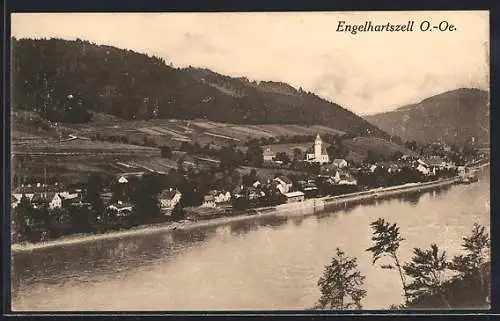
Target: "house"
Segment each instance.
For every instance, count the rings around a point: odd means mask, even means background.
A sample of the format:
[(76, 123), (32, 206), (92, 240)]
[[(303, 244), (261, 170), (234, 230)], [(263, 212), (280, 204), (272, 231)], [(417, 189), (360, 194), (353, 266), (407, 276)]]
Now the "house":
[(129, 203), (124, 202), (120, 201), (115, 202), (117, 203), (112, 204), (107, 207), (109, 210), (113, 210), (117, 212), (117, 216), (125, 216), (131, 213), (133, 209), (133, 206)]
[(401, 156), (400, 159), (400, 160), (405, 161), (411, 160), (412, 156), (407, 154), (405, 154)]
[(248, 195), (248, 200), (254, 200), (260, 198), (261, 196), (265, 196), (265, 193), (263, 191), (259, 191), (255, 188), (250, 187), (247, 191)]
[(254, 188), (258, 188), (260, 185), (261, 187), (261, 185), (260, 181), (256, 180), (252, 185)]
[(33, 197), (37, 189), (33, 188), (31, 188), (31, 186), (26, 185), (21, 185), (21, 186), (14, 189), (12, 194), (19, 202), (23, 196), (26, 196), (30, 202)]
[(160, 203), (160, 207), (162, 210), (169, 209), (173, 209), (178, 202), (180, 201), (182, 194), (177, 190), (175, 190), (171, 188), (170, 188), (161, 192), (158, 198)]
[(49, 202), (49, 199), (53, 197), (53, 195), (48, 195), (48, 193), (44, 192), (36, 192), (38, 193), (34, 193), (33, 197), (31, 199), (31, 203), (34, 208), (39, 208), (47, 206)]
[(202, 205), (199, 207), (216, 207), (215, 198), (213, 195), (205, 195), (204, 198)]
[(416, 166), (416, 170), (418, 170), (420, 172), (425, 175), (429, 175), (430, 172), (428, 167), (423, 165), (419, 163), (417, 167)]
[(429, 167), (429, 165), (423, 160), (419, 158), (418, 160), (417, 158), (417, 164), (421, 165), (425, 167)]
[(303, 192), (297, 191), (295, 192), (290, 192), (285, 194), (285, 195), (287, 199), (287, 203), (290, 203), (303, 202), (305, 198), (305, 194)]
[(268, 190), (272, 192), (283, 194), (285, 194), (284, 189), (285, 191), (285, 187), (281, 184), (275, 180), (269, 180), (269, 181), (267, 185), (267, 190)]
[(357, 180), (349, 176), (345, 176), (339, 180), (337, 184), (340, 185), (357, 185)]
[(340, 169), (342, 169), (348, 166), (348, 162), (344, 159), (335, 159), (332, 161), (332, 165), (337, 168)]
[(52, 209), (57, 208), (61, 208), (62, 206), (62, 199), (58, 193), (55, 193), (51, 199), (50, 198), (49, 204), (49, 208)]
[[(42, 184), (38, 183), (34, 185), (23, 185), (16, 187), (13, 191), (13, 195), (16, 199), (20, 200), (24, 194), (31, 202), (35, 194), (39, 194), (35, 200), (39, 202), (41, 198), (47, 199), (47, 205), (54, 197), (56, 193), (60, 196), (64, 196), (71, 195), (68, 189), (61, 185), (57, 183), (50, 185)], [(58, 203), (57, 199), (54, 204)]]
[(280, 191), (283, 194), (290, 192), (293, 186), (293, 183), (289, 178), (283, 176), (277, 177), (272, 180), (277, 183), (279, 184), (276, 186)]
[(244, 190), (242, 184), (241, 186), (237, 186), (237, 187), (233, 189), (233, 193), (232, 193), (235, 198), (238, 198), (243, 196), (243, 192)]
[(396, 164), (389, 164), (387, 167), (388, 174), (389, 173), (395, 173), (401, 171), (400, 167)]
[(128, 181), (126, 177), (122, 176), (120, 178), (119, 176), (118, 183), (122, 184), (127, 183), (128, 183)]
[(72, 194), (68, 193), (60, 193), (59, 196), (61, 199), (61, 205), (62, 207), (66, 207), (72, 205), (73, 203), (82, 202), (81, 195), (77, 193)]
[(334, 177), (333, 176), (333, 180), (336, 184), (341, 180), (340, 171), (337, 170)]
[(306, 182), (301, 188), (302, 193), (303, 191), (304, 196), (311, 197), (316, 197), (319, 191), (316, 185), (312, 182)]
[(312, 146), (313, 153), (307, 153), (306, 156), (306, 161), (314, 163), (325, 164), (330, 162), (328, 154), (326, 150), (326, 146), (324, 145), (319, 133), (318, 133), (315, 140), (313, 147)]
[(282, 194), (285, 194), (285, 187), (277, 181), (273, 179), (272, 182), (270, 179), (268, 182), (267, 187), (269, 190), (278, 192)]
[(87, 208), (88, 210), (92, 209), (92, 204), (88, 202), (84, 202), (82, 199), (82, 198), (79, 197), (70, 202), (69, 206), (70, 206), (74, 208)]
[(429, 156), (425, 161), (428, 165), (430, 167), (438, 167), (436, 168), (444, 167), (446, 164), (443, 159), (439, 156)]
[(276, 156), (274, 152), (273, 153), (269, 147), (267, 147), (263, 152), (263, 161), (266, 162), (270, 162), (274, 161), (274, 160)]
[(144, 176), (145, 172), (130, 172), (128, 173), (120, 173), (116, 178), (119, 184), (120, 183), (127, 183), (130, 179), (132, 177), (141, 178)]
[(229, 191), (225, 192), (225, 193), (221, 191), (222, 192), (218, 192), (214, 195), (216, 204), (220, 204), (229, 203), (231, 199), (231, 195)]
[(337, 167), (336, 167), (331, 164), (325, 164), (320, 167), (320, 175), (325, 176), (329, 176), (333, 174), (337, 169)]

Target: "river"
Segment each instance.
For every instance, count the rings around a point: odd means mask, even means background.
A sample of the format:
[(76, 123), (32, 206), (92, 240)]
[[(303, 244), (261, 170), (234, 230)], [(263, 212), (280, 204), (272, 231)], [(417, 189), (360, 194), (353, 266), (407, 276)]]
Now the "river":
[(490, 227), (490, 193), (489, 168), (481, 170), (479, 183), (450, 186), (433, 191), (359, 205), (336, 211), (329, 211), (303, 218), (263, 217), (216, 227), (128, 236), (120, 239), (102, 239), (92, 243), (76, 244), (12, 254), (12, 310), (17, 311), (120, 311), (243, 310), (300, 310), (312, 307), (320, 295), (316, 283), (338, 246), (348, 255), (357, 257), (359, 270), (366, 276), (365, 285), (368, 294), (363, 303), (364, 309), (386, 309), (389, 305), (403, 302), (400, 280), (397, 272), (371, 265), (371, 254), (364, 250), (372, 244), (370, 223), (380, 217), (399, 225), (404, 239), (400, 248), (401, 260), (408, 260), (414, 247), (429, 247), (430, 243), (436, 243), (451, 256), (460, 253), (461, 237), (468, 235), (474, 222)]

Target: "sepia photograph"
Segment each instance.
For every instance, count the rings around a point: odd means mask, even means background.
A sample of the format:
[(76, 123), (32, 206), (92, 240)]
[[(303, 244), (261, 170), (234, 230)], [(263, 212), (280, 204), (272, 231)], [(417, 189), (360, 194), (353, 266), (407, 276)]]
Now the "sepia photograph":
[(11, 90), (11, 245), (11, 312), (79, 312), (279, 311), (436, 310), (469, 309), (486, 311), (491, 308), (490, 208), (490, 17), (488, 11), (321, 11), (299, 12), (12, 13), (11, 19), (10, 58)]

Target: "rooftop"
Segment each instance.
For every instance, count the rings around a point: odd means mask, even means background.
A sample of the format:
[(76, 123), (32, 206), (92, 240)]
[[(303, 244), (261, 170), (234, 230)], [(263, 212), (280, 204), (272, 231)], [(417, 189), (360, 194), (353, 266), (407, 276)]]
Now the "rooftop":
[(17, 194), (30, 194), (46, 192), (62, 192), (67, 190), (67, 188), (61, 185), (47, 185), (43, 184), (31, 185), (27, 184), (29, 185), (22, 185), (17, 187), (12, 190), (12, 193)]
[(292, 184), (292, 182), (288, 177), (282, 176), (278, 176), (280, 177), (276, 177), (275, 180), (278, 179), (282, 181), (287, 184)]

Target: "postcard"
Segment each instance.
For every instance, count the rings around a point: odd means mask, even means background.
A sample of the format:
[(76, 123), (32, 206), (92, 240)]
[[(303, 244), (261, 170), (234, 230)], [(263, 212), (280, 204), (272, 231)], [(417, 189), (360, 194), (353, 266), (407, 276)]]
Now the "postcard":
[(61, 312), (292, 311), (489, 309), (491, 300), (490, 231), (490, 43), (488, 11), (327, 11), (301, 12), (13, 13), (11, 19), (12, 132), (11, 251), (11, 307), (13, 312)]

